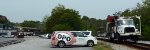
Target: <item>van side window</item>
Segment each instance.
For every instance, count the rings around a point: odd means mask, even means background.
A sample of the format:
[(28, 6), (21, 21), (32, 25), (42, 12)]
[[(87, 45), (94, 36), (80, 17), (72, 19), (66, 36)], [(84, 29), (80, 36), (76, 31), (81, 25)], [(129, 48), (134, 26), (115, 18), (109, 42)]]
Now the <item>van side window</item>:
[(76, 33), (78, 37), (84, 37), (84, 34), (80, 32), (78, 32)]
[(71, 35), (74, 35), (75, 37), (79, 36), (77, 37), (84, 37), (84, 34), (80, 32), (70, 32), (74, 34)]
[(73, 36), (77, 37), (77, 36), (76, 32), (71, 32)]
[(89, 35), (91, 33), (89, 32), (82, 32), (86, 35)]
[(51, 35), (52, 37), (55, 33), (54, 31), (53, 34)]

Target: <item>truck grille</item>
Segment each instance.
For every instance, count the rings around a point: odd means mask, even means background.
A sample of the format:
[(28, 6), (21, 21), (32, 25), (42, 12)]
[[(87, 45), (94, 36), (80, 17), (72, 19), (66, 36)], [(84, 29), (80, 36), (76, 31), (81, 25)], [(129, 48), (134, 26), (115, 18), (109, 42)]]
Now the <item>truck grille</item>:
[(134, 27), (126, 27), (124, 31), (126, 33), (128, 33), (135, 32), (135, 31)]

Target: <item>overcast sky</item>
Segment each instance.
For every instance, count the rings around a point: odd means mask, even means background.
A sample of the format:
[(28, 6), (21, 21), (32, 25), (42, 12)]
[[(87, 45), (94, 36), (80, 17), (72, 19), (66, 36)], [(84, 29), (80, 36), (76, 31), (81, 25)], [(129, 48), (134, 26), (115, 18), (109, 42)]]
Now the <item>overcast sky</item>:
[(105, 19), (107, 15), (111, 15), (116, 12), (121, 11), (122, 11), (128, 8), (132, 8), (136, 7), (137, 3), (141, 3), (143, 1), (141, 0), (1, 0), (0, 3), (0, 15), (8, 16), (6, 17), (12, 22), (23, 22), (25, 20), (35, 20), (42, 21), (44, 16), (46, 15), (50, 15), (53, 8), (59, 4), (61, 4), (65, 6), (67, 8), (71, 8), (76, 10), (79, 11), (79, 12), (81, 16), (85, 15), (91, 18), (104, 19)]

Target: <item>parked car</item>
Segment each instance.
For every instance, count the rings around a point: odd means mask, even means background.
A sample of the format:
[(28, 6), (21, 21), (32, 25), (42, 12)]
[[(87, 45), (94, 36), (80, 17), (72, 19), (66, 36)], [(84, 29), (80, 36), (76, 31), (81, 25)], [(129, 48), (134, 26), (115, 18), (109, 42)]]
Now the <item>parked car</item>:
[(44, 35), (39, 35), (39, 37), (46, 38), (46, 39), (50, 39), (51, 38), (51, 34), (42, 34)]
[[(52, 44), (52, 46), (63, 47), (70, 45), (88, 46), (91, 47), (97, 44), (97, 39), (91, 35), (87, 35), (83, 33), (83, 31), (55, 31), (52, 35), (51, 37), (51, 44)], [(84, 31), (85, 33), (86, 31)], [(89, 32), (88, 30), (87, 32)], [(91, 32), (91, 31), (90, 31)], [(91, 33), (90, 34), (91, 34)]]
[(44, 35), (46, 39), (50, 39), (51, 38), (51, 34), (46, 34)]
[(20, 38), (24, 38), (24, 33), (22, 32), (18, 32), (18, 33), (17, 37)]

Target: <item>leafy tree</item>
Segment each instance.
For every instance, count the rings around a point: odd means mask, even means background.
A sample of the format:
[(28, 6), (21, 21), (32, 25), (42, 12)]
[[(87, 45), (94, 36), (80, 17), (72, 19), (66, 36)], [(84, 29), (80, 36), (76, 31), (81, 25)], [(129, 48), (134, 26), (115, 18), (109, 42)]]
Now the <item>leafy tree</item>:
[(99, 29), (101, 25), (102, 21), (101, 23), (102, 20), (100, 19), (92, 18), (86, 17), (88, 16), (83, 16), (82, 19), (82, 29), (85, 30), (89, 30), (93, 32), (93, 35), (96, 35), (97, 31), (101, 31)]
[[(51, 16), (48, 17), (45, 24), (46, 28), (46, 31), (49, 32), (54, 32), (52, 31), (57, 30), (53, 28), (57, 27), (57, 29), (60, 28), (62, 28), (58, 30), (61, 30), (63, 28), (57, 26), (66, 26), (66, 25), (70, 27), (66, 27), (67, 29), (66, 30), (81, 30), (81, 19), (78, 11), (72, 9), (66, 8), (62, 5), (59, 4), (59, 5), (54, 8), (51, 13)], [(65, 30), (65, 28), (63, 29)], [(69, 28), (71, 29), (68, 29)]]
[(2, 24), (6, 24), (10, 22), (6, 17), (7, 16), (0, 15), (0, 23)]
[(34, 28), (38, 28), (40, 24), (40, 21), (29, 21), (25, 20), (24, 22), (20, 24), (22, 27), (29, 27)]
[(81, 20), (82, 26), (82, 30), (89, 30), (90, 26), (89, 23), (90, 21), (88, 17), (87, 16), (83, 16)]
[(88, 30), (93, 31), (93, 32), (95, 35), (98, 30), (98, 26), (99, 28), (101, 26), (101, 22), (102, 20), (101, 19), (89, 18), (88, 16), (84, 16), (81, 18), (78, 11), (72, 9), (66, 8), (62, 5), (59, 4), (59, 5), (54, 8), (51, 13), (51, 16), (49, 16), (44, 19), (45, 23), (45, 27), (47, 32), (60, 31), (72, 31), (70, 30), (75, 31), (80, 31), (85, 30), (83, 31)]
[(62, 25), (64, 24), (60, 24), (56, 25), (50, 29), (53, 31), (63, 31), (61, 30), (65, 31), (69, 31), (73, 29), (68, 25), (64, 25), (66, 24)]

